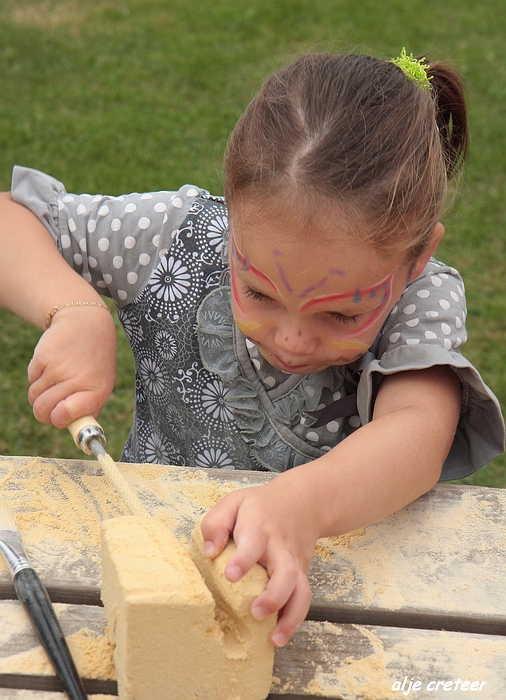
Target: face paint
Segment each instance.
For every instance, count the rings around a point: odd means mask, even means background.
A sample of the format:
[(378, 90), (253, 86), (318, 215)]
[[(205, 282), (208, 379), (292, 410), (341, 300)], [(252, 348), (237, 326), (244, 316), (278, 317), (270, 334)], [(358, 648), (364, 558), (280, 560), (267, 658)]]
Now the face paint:
[(235, 323), (243, 335), (247, 336), (250, 333), (261, 328), (261, 324), (254, 322), (250, 322), (242, 321), (235, 319)]
[(374, 298), (378, 292), (382, 292), (381, 306), (390, 298), (391, 293), (392, 281), (397, 268), (396, 268), (385, 278), (375, 285), (362, 290), (357, 288), (354, 292), (349, 292), (338, 294), (319, 297), (312, 299), (305, 303), (300, 308), (301, 313), (320, 304), (325, 303), (330, 303), (337, 300), (352, 299), (354, 303), (358, 303), (364, 299), (370, 298)]
[(261, 280), (266, 283), (276, 292), (277, 288), (273, 281), (266, 275), (250, 264), (248, 259), (244, 256), (242, 254), (236, 244), (235, 239), (232, 232), (231, 237), (231, 249), (232, 257), (238, 262), (240, 269), (251, 273)]
[(345, 340), (328, 340), (329, 344), (341, 350), (354, 350), (359, 352), (362, 354), (368, 350), (369, 345), (361, 341)]
[[(277, 260), (276, 262), (276, 268), (286, 290), (289, 294), (293, 294), (293, 290), (287, 279), (286, 274), (281, 265)], [(283, 255), (281, 251), (277, 250), (273, 250), (273, 255), (278, 257)]]

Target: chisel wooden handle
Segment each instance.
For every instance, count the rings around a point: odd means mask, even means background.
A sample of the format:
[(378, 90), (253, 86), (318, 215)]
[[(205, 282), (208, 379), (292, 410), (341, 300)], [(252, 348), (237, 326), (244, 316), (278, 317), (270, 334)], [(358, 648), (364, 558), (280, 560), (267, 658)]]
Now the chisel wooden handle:
[(105, 435), (99, 423), (91, 416), (86, 416), (75, 421), (67, 427), (78, 447), (87, 454), (95, 454), (108, 479), (112, 483), (131, 512), (135, 515), (143, 517), (150, 517), (149, 513), (110, 455), (102, 448), (99, 454), (90, 448), (90, 443), (97, 439), (99, 443), (98, 447), (104, 448), (105, 444)]

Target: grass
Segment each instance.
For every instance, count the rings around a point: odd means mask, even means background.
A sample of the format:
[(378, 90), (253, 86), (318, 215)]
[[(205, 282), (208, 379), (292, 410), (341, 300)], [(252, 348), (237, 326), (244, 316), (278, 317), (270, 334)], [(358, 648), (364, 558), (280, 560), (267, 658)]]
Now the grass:
[[(4, 0), (0, 8), (0, 122), (0, 189), (9, 188), (11, 166), (17, 163), (45, 170), (64, 182), (70, 191), (118, 193), (177, 188), (184, 182), (193, 182), (218, 194), (222, 192), (221, 160), (228, 133), (267, 73), (308, 50), (364, 51), (380, 57), (397, 56), (404, 45), (408, 52), (449, 60), (464, 76), (467, 84), (472, 142), (470, 158), (454, 209), (444, 218), (447, 231), (438, 256), (459, 268), (466, 282), (469, 308), (469, 341), (464, 351), (506, 406), (505, 218), (506, 86), (506, 63), (503, 46), (506, 33), (506, 0), (449, 0), (445, 2), (410, 0), (275, 0), (217, 0), (200, 3), (160, 0)], [(0, 453), (79, 457), (66, 432), (36, 423), (26, 399), (26, 368), (40, 333), (4, 311), (0, 311)], [(118, 457), (129, 429), (133, 392), (133, 363), (126, 342), (119, 329), (119, 369), (117, 386), (101, 417), (113, 456)], [(499, 487), (506, 486), (506, 459), (500, 456), (465, 482)]]

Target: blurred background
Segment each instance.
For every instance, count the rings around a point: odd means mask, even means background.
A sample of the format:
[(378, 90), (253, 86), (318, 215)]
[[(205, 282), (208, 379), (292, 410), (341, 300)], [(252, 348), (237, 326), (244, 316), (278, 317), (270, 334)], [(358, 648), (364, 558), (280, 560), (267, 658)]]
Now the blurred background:
[[(438, 257), (459, 269), (467, 285), (469, 341), (463, 350), (506, 407), (506, 249), (505, 173), (506, 169), (506, 0), (382, 0), (200, 0), (1, 0), (0, 13), (0, 189), (9, 189), (12, 165), (19, 164), (46, 171), (65, 183), (68, 191), (113, 194), (176, 188), (187, 181), (222, 195), (222, 156), (229, 132), (266, 75), (307, 51), (362, 52), (381, 58), (397, 57), (404, 46), (408, 53), (449, 61), (466, 79), (471, 135), (470, 157), (452, 210), (443, 219), (447, 232), (438, 250)], [(0, 454), (82, 458), (67, 432), (36, 422), (27, 399), (26, 368), (41, 332), (0, 309)], [(130, 426), (133, 401), (133, 360), (119, 325), (119, 362), (117, 386), (101, 416), (111, 454), (118, 460)], [(500, 457), (463, 482), (500, 487), (506, 486), (506, 459)]]

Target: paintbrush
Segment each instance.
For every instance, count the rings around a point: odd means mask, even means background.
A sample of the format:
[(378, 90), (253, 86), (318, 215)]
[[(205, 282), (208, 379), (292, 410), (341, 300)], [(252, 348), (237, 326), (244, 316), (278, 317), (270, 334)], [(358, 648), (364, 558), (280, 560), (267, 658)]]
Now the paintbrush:
[(0, 549), (7, 563), (18, 599), (22, 602), (57, 674), (67, 695), (73, 700), (87, 700), (87, 695), (79, 675), (47, 592), (38, 575), (27, 558), (17, 526), (14, 513), (10, 505), (4, 502), (0, 504)]

